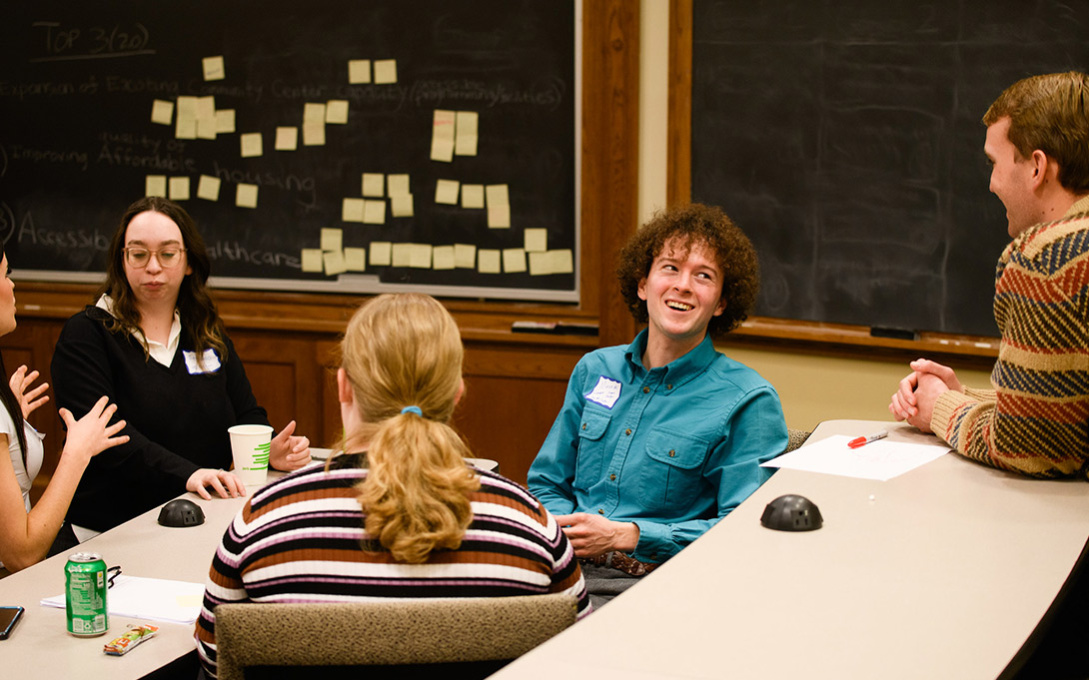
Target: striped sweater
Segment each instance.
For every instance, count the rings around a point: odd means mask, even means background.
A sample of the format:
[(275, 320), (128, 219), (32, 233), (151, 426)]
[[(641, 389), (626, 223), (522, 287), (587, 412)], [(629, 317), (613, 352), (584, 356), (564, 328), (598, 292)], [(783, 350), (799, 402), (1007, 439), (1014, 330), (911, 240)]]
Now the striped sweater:
[(212, 561), (201, 613), (196, 625), (197, 650), (207, 673), (214, 676), (216, 668), (215, 607), (222, 603), (348, 602), (384, 598), (494, 597), (569, 592), (578, 597), (580, 618), (591, 610), (582, 575), (567, 538), (548, 511), (524, 488), (494, 473), (480, 471), (481, 488), (471, 495), (472, 521), (458, 550), (433, 552), (424, 564), (398, 563), (374, 541), (374, 549), (363, 549), (360, 542), (373, 539), (363, 529), (364, 518), (353, 487), (366, 477), (365, 455), (351, 455), (335, 458), (327, 473), (320, 464), (300, 469), (258, 490), (230, 524)]
[(1084, 479), (1089, 471), (1089, 195), (1076, 202), (1061, 220), (1033, 226), (1010, 243), (997, 264), (994, 314), (1001, 336), (999, 356), (991, 376), (992, 390), (948, 391), (935, 404), (931, 428), (961, 454), (995, 467), (1043, 478), (1078, 476)]

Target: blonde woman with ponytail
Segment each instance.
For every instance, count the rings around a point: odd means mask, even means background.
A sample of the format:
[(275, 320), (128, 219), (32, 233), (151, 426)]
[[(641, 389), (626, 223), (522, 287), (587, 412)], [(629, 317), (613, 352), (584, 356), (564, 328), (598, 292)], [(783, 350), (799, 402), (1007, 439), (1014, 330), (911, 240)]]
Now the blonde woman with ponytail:
[(526, 489), (498, 475), (473, 468), (464, 460), (472, 455), (449, 421), (464, 388), (461, 372), (463, 349), (455, 321), (436, 299), (418, 293), (377, 296), (354, 313), (343, 338), (337, 384), (344, 434), (337, 455), (324, 466), (312, 465), (265, 486), (250, 499), (225, 534), (213, 562), (196, 631), (199, 652), (207, 674), (215, 675), (214, 607), (223, 602), (326, 602), (376, 598), (495, 597), (568, 591), (578, 597), (580, 617), (590, 610), (580, 569), (564, 533), (544, 507)]

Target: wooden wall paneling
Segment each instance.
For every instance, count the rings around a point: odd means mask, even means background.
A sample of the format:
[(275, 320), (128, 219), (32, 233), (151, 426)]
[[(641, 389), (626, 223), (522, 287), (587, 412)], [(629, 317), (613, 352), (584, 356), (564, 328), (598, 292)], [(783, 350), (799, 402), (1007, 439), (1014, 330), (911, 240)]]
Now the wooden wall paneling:
[(313, 360), (315, 338), (293, 336), (283, 332), (266, 332), (247, 330), (231, 331), (231, 338), (242, 361), (258, 403), (268, 411), (269, 421), (278, 432), (292, 420), (296, 420), (296, 433), (309, 437), (315, 445), (325, 440), (323, 408), (321, 369)]
[(528, 349), (517, 347), (467, 345), (465, 363), (466, 392), (455, 413), (454, 425), (464, 436), (475, 456), (499, 461), (501, 474), (524, 485), (528, 470), (562, 405), (568, 379), (575, 365), (586, 350), (576, 348), (547, 350), (543, 348)]
[[(27, 365), (30, 370), (39, 370), (40, 376), (35, 384), (52, 383), (50, 364), (61, 325), (33, 319), (19, 319), (17, 329), (0, 340), (0, 349), (3, 353), (4, 366), (8, 374), (2, 377), (6, 381), (20, 365)], [(49, 401), (32, 413), (28, 420), (35, 429), (44, 434), (44, 458), (42, 470), (35, 482), (31, 495), (33, 503), (39, 498), (56, 467), (64, 441), (64, 431), (50, 386), (48, 391)]]
[(628, 0), (602, 0), (584, 3), (582, 170), (582, 197), (583, 261), (580, 266), (583, 304), (596, 304), (589, 300), (596, 297), (600, 320), (599, 344), (605, 346), (630, 342), (635, 332), (635, 322), (619, 298), (613, 274), (618, 250), (638, 225), (638, 166), (640, 10), (639, 3)]

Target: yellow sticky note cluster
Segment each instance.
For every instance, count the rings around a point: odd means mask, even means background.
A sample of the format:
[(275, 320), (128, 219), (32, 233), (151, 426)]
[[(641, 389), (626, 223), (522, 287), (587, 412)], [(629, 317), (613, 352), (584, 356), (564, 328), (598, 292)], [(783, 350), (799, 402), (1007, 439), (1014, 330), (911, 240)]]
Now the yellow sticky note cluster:
[(452, 162), (454, 155), (477, 156), (479, 118), (477, 112), (440, 110), (433, 111), (433, 126), (430, 158), (435, 161)]
[(373, 78), (372, 74), (372, 59), (355, 59), (348, 61), (348, 84), (395, 84), (397, 80), (397, 63), (395, 59), (373, 60)]

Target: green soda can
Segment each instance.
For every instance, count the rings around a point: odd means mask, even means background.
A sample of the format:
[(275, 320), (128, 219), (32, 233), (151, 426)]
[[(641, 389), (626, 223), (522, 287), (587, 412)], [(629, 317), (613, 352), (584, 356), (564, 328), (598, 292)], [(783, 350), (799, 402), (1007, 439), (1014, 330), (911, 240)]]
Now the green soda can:
[(79, 552), (70, 556), (65, 567), (66, 583), (66, 599), (67, 631), (74, 636), (91, 637), (102, 635), (108, 630), (107, 591), (107, 569), (106, 564), (99, 554)]

